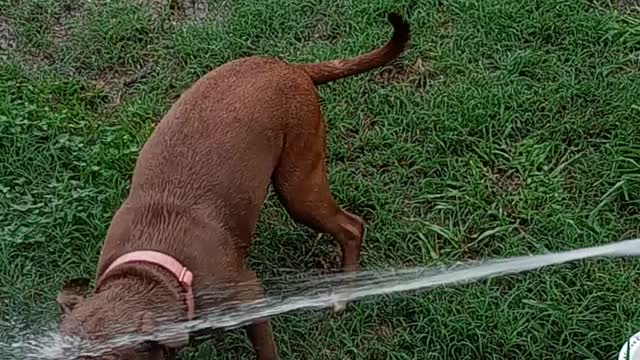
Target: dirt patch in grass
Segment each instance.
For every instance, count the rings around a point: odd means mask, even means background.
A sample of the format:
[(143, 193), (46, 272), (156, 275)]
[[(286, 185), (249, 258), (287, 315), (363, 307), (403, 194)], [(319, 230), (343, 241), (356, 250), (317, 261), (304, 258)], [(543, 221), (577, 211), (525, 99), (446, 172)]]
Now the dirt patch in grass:
[(126, 92), (127, 88), (133, 85), (147, 76), (153, 71), (155, 67), (153, 63), (149, 63), (141, 68), (134, 70), (121, 70), (105, 71), (98, 74), (95, 79), (90, 80), (99, 88), (105, 91), (111, 99), (111, 107), (120, 104), (122, 96)]
[(372, 132), (377, 126), (377, 122), (376, 118), (372, 115), (368, 113), (364, 113), (361, 117), (361, 125), (364, 132)]
[(640, 11), (640, 0), (619, 0), (613, 3), (619, 8), (626, 11)]
[(134, 4), (145, 6), (149, 8), (156, 17), (165, 11), (169, 11), (173, 21), (178, 22), (192, 22), (190, 21), (201, 22), (210, 21), (219, 22), (224, 20), (229, 17), (231, 5), (229, 0), (219, 0), (210, 5), (208, 0), (131, 0)]
[(174, 6), (174, 3), (179, 3), (182, 1), (174, 0), (130, 0), (131, 3), (140, 6), (144, 6), (148, 8), (152, 11), (154, 15), (160, 15), (163, 11)]
[(230, 16), (231, 8), (230, 0), (219, 0), (210, 5), (208, 0), (136, 0), (142, 3), (150, 4), (155, 11), (162, 11), (163, 6), (167, 6), (171, 12), (174, 21), (179, 22), (204, 22), (209, 21), (218, 22), (222, 22)]
[(385, 343), (388, 343), (393, 339), (394, 335), (394, 331), (393, 327), (389, 324), (385, 323), (377, 324), (377, 325), (374, 331), (374, 332), (378, 339)]
[(209, 5), (207, 0), (181, 0), (180, 8), (187, 19), (198, 21), (202, 21), (208, 18), (209, 12)]
[[(19, 57), (21, 63), (30, 69), (37, 70), (41, 68), (58, 65), (61, 49), (70, 38), (73, 32), (74, 22), (86, 15), (88, 6), (82, 2), (61, 1), (59, 5), (46, 14), (41, 14), (47, 5), (36, 5), (32, 4), (18, 17), (22, 17), (17, 23), (13, 33), (15, 55)], [(2, 33), (0, 28), (0, 43), (2, 43)]]
[(316, 246), (315, 253), (313, 257), (314, 261), (312, 268), (319, 269), (322, 271), (335, 271), (341, 267), (341, 252), (339, 246), (335, 240), (329, 236), (324, 236), (321, 234), (316, 237)]
[(82, 2), (73, 3), (69, 2), (65, 2), (60, 15), (52, 19), (51, 30), (54, 45), (58, 47), (69, 39), (72, 29), (72, 22), (86, 14), (86, 9), (82, 4)]
[(15, 50), (17, 45), (17, 37), (15, 29), (12, 23), (7, 18), (0, 17), (0, 61), (6, 61), (12, 54)]
[(437, 77), (436, 73), (430, 69), (426, 61), (418, 57), (416, 60), (408, 63), (403, 63), (397, 62), (382, 69), (375, 77), (375, 81), (382, 84), (403, 84), (412, 86), (421, 89), (427, 88), (429, 82)]
[(489, 175), (492, 185), (501, 191), (506, 192), (514, 193), (521, 189), (524, 184), (524, 181), (520, 175), (514, 170), (494, 169)]
[(312, 20), (312, 24), (307, 30), (304, 35), (303, 40), (307, 42), (326, 42), (333, 43), (339, 39), (343, 34), (337, 29), (331, 26), (330, 22), (326, 18), (322, 16), (318, 16)]

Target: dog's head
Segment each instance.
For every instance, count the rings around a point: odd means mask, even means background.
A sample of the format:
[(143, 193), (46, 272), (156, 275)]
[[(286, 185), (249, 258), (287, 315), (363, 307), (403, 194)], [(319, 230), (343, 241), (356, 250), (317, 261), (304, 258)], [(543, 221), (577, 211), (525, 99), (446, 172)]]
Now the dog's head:
[[(157, 332), (163, 323), (183, 317), (180, 305), (177, 300), (165, 291), (156, 287), (139, 284), (127, 284), (122, 280), (111, 283), (96, 294), (91, 294), (89, 279), (76, 279), (66, 283), (58, 294), (57, 301), (62, 313), (60, 332), (64, 335), (95, 342), (112, 341), (116, 340), (118, 344), (111, 353), (98, 356), (90, 359), (115, 360), (176, 360), (178, 349), (188, 342), (188, 334), (181, 335), (163, 343), (135, 340), (135, 334), (145, 335)], [(131, 342), (127, 341), (130, 336)]]

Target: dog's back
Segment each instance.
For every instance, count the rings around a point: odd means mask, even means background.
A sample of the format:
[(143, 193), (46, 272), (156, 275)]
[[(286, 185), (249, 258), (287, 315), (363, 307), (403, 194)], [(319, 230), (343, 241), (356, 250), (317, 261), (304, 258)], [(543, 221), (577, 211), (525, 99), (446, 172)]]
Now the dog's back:
[[(137, 161), (127, 204), (163, 204), (184, 209), (194, 221), (222, 228), (233, 239), (227, 247), (242, 250), (249, 246), (260, 208), (288, 137), (310, 125), (310, 119), (321, 118), (315, 85), (360, 73), (384, 65), (399, 55), (405, 48), (409, 35), (408, 25), (398, 16), (392, 15), (388, 18), (394, 27), (394, 36), (384, 47), (350, 59), (336, 60), (312, 64), (289, 64), (272, 58), (252, 57), (232, 61), (210, 72), (191, 86), (169, 110), (143, 148)], [(159, 234), (157, 241), (167, 241), (167, 234)], [(171, 241), (186, 241), (170, 235)], [(221, 235), (219, 230), (210, 233)]]
[(198, 209), (207, 220), (221, 222), (241, 240), (248, 242), (254, 229), (258, 210), (265, 196), (272, 172), (279, 160), (288, 128), (305, 119), (303, 114), (319, 110), (314, 100), (315, 92), (312, 84), (289, 66), (276, 60), (264, 58), (245, 58), (228, 63), (206, 75), (183, 94), (158, 125), (153, 134), (142, 150), (135, 169), (131, 189), (131, 200), (142, 202), (152, 200), (159, 201), (158, 197), (166, 197), (165, 201), (177, 203), (184, 207)]

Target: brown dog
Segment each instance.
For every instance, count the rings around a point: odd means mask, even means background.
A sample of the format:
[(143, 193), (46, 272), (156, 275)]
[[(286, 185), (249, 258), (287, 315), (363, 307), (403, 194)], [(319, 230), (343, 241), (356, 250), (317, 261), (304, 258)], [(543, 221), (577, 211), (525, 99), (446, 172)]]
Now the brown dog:
[[(245, 255), (252, 240), (259, 210), (271, 181), (279, 198), (293, 219), (320, 232), (331, 234), (341, 245), (344, 270), (357, 269), (364, 227), (362, 219), (340, 208), (331, 195), (325, 172), (325, 127), (321, 114), (315, 86), (380, 67), (397, 57), (404, 49), (409, 37), (409, 26), (397, 15), (390, 15), (389, 20), (394, 27), (394, 36), (383, 48), (349, 59), (310, 64), (292, 65), (272, 58), (252, 57), (232, 61), (210, 72), (191, 86), (170, 109), (141, 151), (136, 164), (129, 195), (114, 216), (100, 255), (94, 294), (87, 297), (89, 280), (68, 282), (57, 297), (63, 313), (60, 332), (85, 339), (100, 340), (123, 333), (147, 333), (159, 329), (163, 320), (180, 321), (193, 318), (195, 309), (202, 309), (207, 305), (193, 294), (208, 292), (217, 284), (242, 282), (256, 284), (252, 291), (241, 292), (247, 301), (262, 296), (255, 274), (245, 267)], [(122, 359), (173, 359), (188, 337), (187, 333), (176, 343), (156, 343), (113, 350)], [(258, 359), (278, 359), (269, 319), (264, 319), (248, 326), (248, 333)]]

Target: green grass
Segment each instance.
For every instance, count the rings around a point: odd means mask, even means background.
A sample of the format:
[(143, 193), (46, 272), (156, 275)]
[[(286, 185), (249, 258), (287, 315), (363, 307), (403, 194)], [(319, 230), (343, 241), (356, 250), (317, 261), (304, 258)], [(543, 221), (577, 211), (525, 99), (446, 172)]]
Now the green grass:
[[(561, 0), (450, 0), (396, 1), (258, 0), (209, 1), (209, 19), (198, 23), (172, 14), (168, 6), (160, 13), (131, 1), (85, 2), (48, 0), (2, 1), (2, 8), (18, 33), (18, 53), (0, 68), (0, 317), (42, 324), (56, 318), (55, 295), (63, 279), (80, 275), (91, 276), (111, 216), (126, 194), (137, 151), (176, 96), (205, 72), (231, 59), (254, 54), (274, 55), (296, 63), (356, 55), (379, 45), (391, 34), (383, 15), (392, 9), (402, 12), (414, 28), (411, 47), (393, 66), (320, 87), (328, 132), (329, 175), (338, 202), (368, 219), (368, 230), (362, 261), (364, 268), (430, 264), (566, 250), (640, 236), (640, 13), (601, 1)], [(612, 359), (627, 338), (640, 328), (640, 262), (630, 259), (589, 261), (417, 294), (358, 302), (349, 313), (336, 317), (324, 312), (282, 315), (273, 320), (282, 359)], [(316, 242), (315, 235), (293, 224), (271, 196), (263, 211), (250, 262), (264, 276), (282, 268), (309, 270), (337, 265), (336, 246), (327, 236)], [(251, 359), (251, 349), (242, 331), (234, 331), (193, 353), (189, 359)], [(151, 74), (126, 87), (118, 80), (152, 63)], [(0, 323), (0, 333), (15, 333), (14, 325)]]

